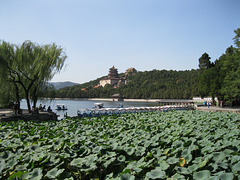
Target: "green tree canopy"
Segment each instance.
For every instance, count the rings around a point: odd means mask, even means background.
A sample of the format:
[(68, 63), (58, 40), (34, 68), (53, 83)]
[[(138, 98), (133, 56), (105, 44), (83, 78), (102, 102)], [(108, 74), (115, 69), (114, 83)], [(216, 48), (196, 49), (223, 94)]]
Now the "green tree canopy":
[(233, 39), (235, 44), (239, 49), (240, 47), (240, 28), (236, 29), (238, 30), (234, 30), (235, 34), (236, 34), (234, 38)]
[(224, 101), (228, 105), (232, 106), (233, 105), (240, 105), (240, 40), (240, 28), (234, 31), (236, 35), (233, 39), (235, 44), (236, 44), (237, 48), (231, 46), (227, 48), (225, 53), (218, 59), (214, 63), (210, 63), (210, 59), (208, 55), (204, 53), (199, 60), (199, 67), (202, 71), (199, 77), (199, 85), (198, 85), (200, 96), (212, 96), (213, 99), (216, 95), (220, 101)]
[[(39, 92), (46, 83), (47, 82), (52, 79), (52, 77), (62, 69), (65, 61), (67, 57), (64, 52), (62, 48), (55, 45), (54, 43), (50, 45), (39, 45), (30, 41), (26, 41), (20, 46), (10, 44), (3, 41), (0, 46), (2, 46), (1, 57), (1, 64), (7, 71), (6, 75), (6, 79), (11, 79), (12, 84), (17, 84), (17, 87), (21, 87), (23, 89), (27, 103), (29, 113), (31, 109), (30, 102), (29, 96), (36, 102)], [(10, 48), (4, 48), (5, 46)]]
[(227, 104), (232, 105), (239, 104), (240, 100), (240, 53), (239, 49), (235, 48), (231, 46), (232, 47), (227, 48), (226, 53), (221, 56), (217, 61), (216, 59), (216, 67), (218, 70), (218, 76), (220, 84), (219, 89), (219, 98), (227, 103)]
[(202, 70), (209, 69), (211, 66), (212, 65), (210, 61), (211, 57), (209, 57), (209, 55), (205, 52), (199, 59), (199, 69)]

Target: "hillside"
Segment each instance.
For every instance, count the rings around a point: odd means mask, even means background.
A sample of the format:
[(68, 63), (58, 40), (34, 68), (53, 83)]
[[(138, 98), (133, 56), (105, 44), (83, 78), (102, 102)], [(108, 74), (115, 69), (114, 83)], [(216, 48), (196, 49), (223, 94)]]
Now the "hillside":
[(138, 72), (134, 75), (129, 76), (127, 80), (129, 84), (123, 85), (117, 88), (107, 85), (103, 88), (104, 87), (96, 87), (96, 86), (102, 78), (99, 78), (93, 81), (86, 83), (74, 86), (61, 89), (56, 92), (56, 96), (60, 98), (108, 98), (112, 95), (116, 93), (122, 94), (127, 98), (143, 99), (152, 98), (175, 98), (179, 99), (184, 98), (191, 98), (194, 96), (198, 95), (197, 84), (197, 78), (199, 74), (199, 70), (174, 71), (172, 70), (169, 71), (165, 70), (154, 70), (150, 71)]
[(64, 82), (50, 82), (50, 84), (52, 84), (56, 90), (63, 88), (72, 86), (77, 85), (79, 84), (77, 83), (75, 83), (68, 81)]

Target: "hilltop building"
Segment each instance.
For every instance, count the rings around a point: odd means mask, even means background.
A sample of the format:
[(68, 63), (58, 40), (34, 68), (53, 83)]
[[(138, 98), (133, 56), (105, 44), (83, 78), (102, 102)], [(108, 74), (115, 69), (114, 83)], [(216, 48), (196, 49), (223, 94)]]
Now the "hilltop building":
[(134, 75), (138, 72), (137, 71), (135, 68), (131, 68), (127, 69), (124, 75), (125, 76), (120, 78), (118, 72), (117, 67), (116, 69), (113, 65), (113, 67), (109, 69), (109, 72), (107, 77), (101, 80), (100, 79), (99, 86), (105, 87), (103, 86), (106, 86), (108, 84), (115, 87), (115, 88), (118, 87), (123, 84), (127, 84), (127, 80), (128, 76), (133, 75)]
[(130, 75), (135, 75), (137, 72), (138, 71), (134, 68), (131, 68), (127, 69), (125, 73), (125, 77), (128, 77)]
[(120, 78), (118, 72), (117, 67), (116, 69), (113, 65), (113, 67), (109, 69), (108, 77), (104, 78), (105, 79), (100, 80), (99, 85), (103, 87), (108, 84), (109, 84), (115, 87), (119, 87), (121, 84), (125, 84), (126, 80), (124, 78)]

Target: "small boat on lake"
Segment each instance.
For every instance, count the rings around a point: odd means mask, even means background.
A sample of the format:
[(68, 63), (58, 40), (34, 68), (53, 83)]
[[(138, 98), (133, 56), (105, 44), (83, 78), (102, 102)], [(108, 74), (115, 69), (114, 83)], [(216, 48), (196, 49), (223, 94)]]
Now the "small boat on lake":
[(56, 108), (57, 106), (56, 110), (68, 110), (67, 106), (64, 104), (57, 104)]
[(104, 108), (104, 104), (102, 103), (94, 103), (94, 107), (95, 109), (99, 109)]

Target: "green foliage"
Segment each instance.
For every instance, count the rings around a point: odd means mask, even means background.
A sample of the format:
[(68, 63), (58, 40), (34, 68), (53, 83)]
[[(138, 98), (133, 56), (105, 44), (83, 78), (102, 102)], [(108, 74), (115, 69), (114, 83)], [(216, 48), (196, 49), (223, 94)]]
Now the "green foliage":
[(235, 34), (236, 34), (234, 38), (233, 39), (235, 44), (239, 49), (240, 47), (240, 28), (236, 29), (238, 30), (234, 30)]
[(212, 96), (212, 98), (217, 97), (227, 105), (231, 106), (240, 104), (240, 60), (239, 41), (240, 29), (235, 30), (236, 35), (234, 38), (235, 43), (238, 48), (234, 48), (233, 46), (228, 47), (223, 55), (213, 63), (209, 66), (210, 60), (209, 62), (209, 57), (205, 52), (199, 60), (199, 66), (201, 70), (201, 73), (198, 79), (199, 84), (198, 85), (199, 94), (202, 96)]
[(224, 100), (227, 103), (231, 103), (239, 104), (240, 100), (240, 51), (237, 49), (232, 47), (232, 46), (227, 49), (225, 54), (222, 55), (219, 59), (220, 60), (216, 60), (216, 66), (218, 70), (219, 81), (221, 82), (221, 85), (219, 89), (220, 99)]
[[(29, 112), (31, 108), (30, 105), (29, 96), (35, 103), (45, 89), (46, 83), (57, 73), (61, 70), (64, 65), (65, 60), (66, 56), (62, 48), (55, 45), (56, 44), (48, 45), (40, 45), (33, 43), (30, 41), (26, 41), (20, 46), (15, 45), (7, 43), (2, 41), (0, 45), (0, 50), (1, 78), (5, 81), (9, 82), (9, 86), (14, 86), (16, 90), (17, 101), (19, 101), (19, 95), (20, 87), (24, 94), (25, 98), (27, 102)], [(10, 87), (6, 86), (5, 90)]]
[(209, 55), (205, 52), (199, 59), (199, 69), (201, 70), (205, 70), (210, 68), (212, 64), (211, 63), (210, 61), (211, 57), (209, 57)]
[(166, 113), (158, 112), (136, 113), (123, 114), (118, 116), (105, 116), (98, 118), (68, 119), (60, 121), (39, 122), (31, 121), (27, 122), (21, 121), (4, 123), (0, 124), (0, 178), (5, 179), (120, 179), (180, 179), (238, 179), (240, 174), (240, 155), (239, 151), (240, 143), (239, 137), (240, 131), (240, 115), (229, 113), (218, 113), (195, 111), (171, 111)]
[[(69, 87), (64, 88), (57, 91), (56, 95), (57, 97), (80, 98), (97, 98), (95, 97), (104, 98), (110, 98), (112, 95), (117, 93), (122, 94), (127, 98), (141, 98), (145, 99), (150, 98), (190, 98), (197, 94), (197, 84), (196, 80), (198, 76), (199, 72), (198, 70), (184, 71), (180, 71), (154, 70), (152, 71), (138, 72), (128, 77), (128, 85), (122, 85), (116, 89), (108, 85), (103, 88), (102, 87), (96, 88), (92, 88), (99, 83), (100, 78), (94, 81), (80, 85)], [(86, 87), (86, 90), (80, 90)]]

